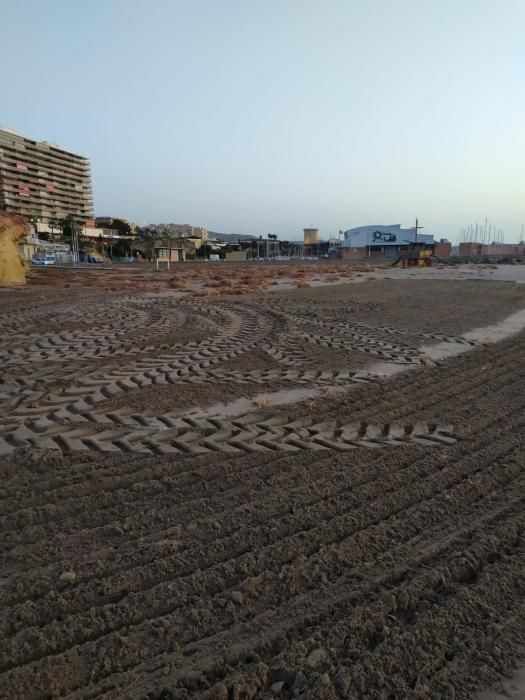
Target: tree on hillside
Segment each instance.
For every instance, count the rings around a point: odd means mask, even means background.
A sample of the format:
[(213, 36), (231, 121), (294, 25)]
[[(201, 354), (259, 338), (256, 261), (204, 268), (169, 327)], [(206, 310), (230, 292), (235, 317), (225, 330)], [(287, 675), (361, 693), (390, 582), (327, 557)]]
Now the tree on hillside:
[(73, 251), (74, 240), (77, 239), (79, 248), (82, 248), (85, 243), (85, 239), (83, 229), (83, 221), (70, 214), (64, 219), (57, 220), (57, 225), (61, 230), (63, 239), (71, 248)]
[(114, 258), (126, 257), (130, 256), (132, 252), (131, 241), (124, 239), (118, 239), (110, 242), (111, 257)]
[(210, 250), (209, 246), (204, 244), (199, 247), (200, 248), (195, 248), (195, 259), (200, 259), (204, 260), (204, 259), (208, 258)]
[(113, 219), (110, 228), (113, 229), (118, 230), (120, 235), (128, 236), (132, 233), (131, 226), (126, 222), (120, 219)]
[(149, 260), (152, 260), (154, 256), (154, 247), (155, 243), (156, 235), (154, 231), (148, 228), (138, 228), (137, 231), (137, 236), (138, 240), (136, 245), (137, 249), (143, 251), (144, 257)]

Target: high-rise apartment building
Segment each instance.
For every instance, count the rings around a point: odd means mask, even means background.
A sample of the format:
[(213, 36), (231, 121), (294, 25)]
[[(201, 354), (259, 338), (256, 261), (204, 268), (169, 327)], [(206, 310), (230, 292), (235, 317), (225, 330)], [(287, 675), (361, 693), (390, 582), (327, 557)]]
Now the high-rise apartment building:
[(63, 219), (71, 215), (80, 220), (93, 218), (93, 207), (90, 168), (88, 159), (84, 157), (64, 150), (53, 144), (35, 141), (24, 137), (13, 130), (0, 127), (0, 208), (29, 218), (34, 217), (41, 221)]

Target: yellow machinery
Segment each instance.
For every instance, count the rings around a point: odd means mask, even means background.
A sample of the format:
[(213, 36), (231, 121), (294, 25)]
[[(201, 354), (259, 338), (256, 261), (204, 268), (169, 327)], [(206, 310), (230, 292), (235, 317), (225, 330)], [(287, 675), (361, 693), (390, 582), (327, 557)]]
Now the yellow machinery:
[(399, 252), (399, 256), (393, 264), (394, 266), (401, 262), (402, 267), (427, 267), (431, 266), (435, 246), (424, 243), (412, 243), (408, 248)]

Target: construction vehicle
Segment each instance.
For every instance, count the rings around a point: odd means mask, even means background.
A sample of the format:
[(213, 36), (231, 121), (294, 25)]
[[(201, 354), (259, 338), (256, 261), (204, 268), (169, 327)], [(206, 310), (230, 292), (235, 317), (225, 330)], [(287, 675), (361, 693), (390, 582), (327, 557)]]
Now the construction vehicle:
[(434, 244), (422, 243), (415, 243), (411, 242), (407, 248), (400, 250), (398, 258), (393, 263), (393, 267), (400, 263), (402, 267), (427, 267), (431, 266), (434, 253)]

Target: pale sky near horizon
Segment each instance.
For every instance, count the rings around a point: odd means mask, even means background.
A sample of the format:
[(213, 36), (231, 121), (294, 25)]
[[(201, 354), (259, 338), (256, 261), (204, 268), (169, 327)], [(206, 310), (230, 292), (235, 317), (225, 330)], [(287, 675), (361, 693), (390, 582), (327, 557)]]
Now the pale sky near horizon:
[(217, 231), (245, 234), (276, 233), (282, 238), (300, 238), (302, 226), (317, 225), (324, 236), (358, 225), (400, 223), (409, 227), (417, 215), (428, 233), (457, 240), (460, 228), (486, 219), (504, 230), (507, 243), (520, 238), (525, 218), (525, 0), (107, 0), (19, 0), (0, 0), (0, 55), (3, 63), (0, 123), (36, 140), (48, 140), (91, 158), (96, 215), (119, 215), (139, 222), (193, 223)]

